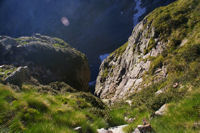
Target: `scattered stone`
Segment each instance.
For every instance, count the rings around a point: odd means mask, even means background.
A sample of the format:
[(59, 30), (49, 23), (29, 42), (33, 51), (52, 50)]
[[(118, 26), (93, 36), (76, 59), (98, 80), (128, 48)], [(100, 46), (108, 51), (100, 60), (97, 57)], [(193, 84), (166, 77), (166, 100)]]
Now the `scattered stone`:
[(180, 45), (180, 47), (184, 46), (188, 41), (188, 39), (184, 39), (184, 41), (183, 39)]
[(196, 122), (193, 124), (193, 128), (196, 129), (200, 129), (200, 122)]
[(179, 85), (180, 84), (176, 82), (173, 86), (173, 88), (177, 88)]
[(103, 103), (104, 103), (108, 105), (112, 105), (112, 101), (109, 99), (102, 99)]
[(0, 68), (4, 68), (5, 66), (6, 65), (1, 65)]
[(162, 116), (166, 113), (167, 109), (167, 104), (164, 104), (159, 110), (155, 112), (155, 115), (158, 116)]
[(132, 132), (135, 133), (141, 133), (139, 129), (138, 128), (134, 128), (136, 129)]
[(124, 128), (129, 125), (123, 125), (121, 126), (114, 127), (107, 129), (107, 130), (103, 128), (101, 129), (97, 129), (97, 132), (100, 133), (124, 133), (123, 128)]
[(77, 127), (73, 129), (75, 130), (73, 131), (76, 131), (81, 132), (82, 128), (83, 127)]
[(131, 118), (125, 117), (124, 120), (129, 123), (132, 123), (135, 119), (136, 118)]
[(132, 105), (132, 101), (130, 100), (126, 100), (125, 102), (129, 104), (131, 106)]
[(157, 96), (163, 93), (163, 90), (159, 90), (154, 94)]
[(97, 132), (100, 133), (105, 133), (109, 132), (105, 129), (103, 128), (101, 129), (97, 129)]
[(156, 92), (155, 95), (157, 96), (165, 92), (167, 88), (165, 87), (161, 89)]
[[(145, 124), (147, 125), (139, 125), (137, 126), (138, 130), (142, 133), (149, 133), (153, 130), (152, 129), (150, 124)], [(138, 131), (138, 133), (139, 133), (139, 132)]]
[(136, 127), (133, 133), (151, 133), (152, 132), (152, 128), (150, 124), (148, 123), (146, 119), (143, 119), (143, 125), (138, 125), (137, 128)]
[(114, 133), (112, 131), (103, 129), (99, 129), (98, 132), (99, 133)]

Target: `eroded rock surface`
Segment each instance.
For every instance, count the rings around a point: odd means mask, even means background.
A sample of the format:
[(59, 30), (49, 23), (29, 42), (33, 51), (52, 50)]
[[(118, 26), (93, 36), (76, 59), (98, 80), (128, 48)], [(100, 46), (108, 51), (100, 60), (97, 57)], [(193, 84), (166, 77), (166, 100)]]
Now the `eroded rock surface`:
[[(151, 64), (151, 58), (156, 57), (164, 51), (166, 44), (157, 37), (154, 29), (151, 24), (146, 25), (146, 18), (134, 28), (133, 32), (128, 41), (127, 44), (124, 45), (111, 54), (108, 58), (104, 60), (100, 67), (100, 72), (97, 81), (95, 93), (102, 99), (109, 99), (112, 101), (116, 101), (125, 98), (131, 94), (138, 91), (143, 87), (149, 85), (146, 83), (144, 83), (145, 75), (149, 71)], [(167, 71), (165, 65), (155, 70), (155, 77), (153, 82), (159, 82), (167, 76)]]

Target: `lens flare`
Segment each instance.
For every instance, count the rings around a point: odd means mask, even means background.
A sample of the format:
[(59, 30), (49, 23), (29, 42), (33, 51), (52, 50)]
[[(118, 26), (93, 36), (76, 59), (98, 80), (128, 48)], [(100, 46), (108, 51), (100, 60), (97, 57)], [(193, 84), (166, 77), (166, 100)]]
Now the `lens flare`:
[(69, 19), (67, 17), (63, 17), (62, 16), (61, 21), (64, 26), (69, 26), (70, 24)]

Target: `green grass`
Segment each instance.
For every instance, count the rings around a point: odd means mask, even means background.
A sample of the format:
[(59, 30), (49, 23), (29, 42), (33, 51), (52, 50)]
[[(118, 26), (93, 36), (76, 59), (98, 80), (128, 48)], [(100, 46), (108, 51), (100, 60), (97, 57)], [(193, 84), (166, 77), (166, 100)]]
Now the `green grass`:
[[(68, 131), (69, 132), (74, 132), (73, 128), (80, 126), (82, 127), (82, 132), (85, 133), (90, 132), (95, 133), (97, 128), (107, 127), (108, 125), (107, 121), (104, 120), (104, 115), (105, 105), (95, 97), (90, 94), (82, 92), (67, 92), (63, 93), (63, 92), (55, 94), (53, 91), (48, 93), (41, 91), (39, 86), (23, 85), (22, 88), (23, 88), (21, 92), (15, 92), (8, 86), (0, 84), (0, 132), (3, 132), (5, 130), (9, 132), (45, 132), (60, 133)], [(94, 109), (98, 111), (102, 111), (102, 113), (96, 113), (96, 111), (92, 113), (91, 109)]]
[[(132, 106), (129, 106), (122, 101), (122, 103), (114, 105), (111, 109), (110, 114), (113, 121), (113, 126), (126, 124), (124, 117), (126, 116), (130, 118), (135, 118), (135, 120), (131, 123), (124, 129), (127, 133), (131, 133), (137, 126), (142, 124), (142, 120), (145, 119), (151, 123), (152, 127), (155, 132), (164, 133), (171, 132), (175, 133), (180, 132), (200, 132), (200, 127), (194, 128), (194, 123), (199, 122), (200, 110), (199, 111), (200, 106), (200, 102), (199, 98), (200, 94), (200, 84), (193, 86), (189, 82), (183, 86), (186, 87), (180, 87), (175, 89), (172, 87), (168, 89), (165, 93), (155, 96), (155, 92), (166, 82), (164, 81), (144, 89), (140, 92), (128, 98), (132, 100), (133, 103)], [(153, 116), (153, 113), (159, 109), (164, 103), (168, 103), (169, 110), (165, 116), (154, 117), (150, 120), (151, 116)]]
[(109, 73), (108, 68), (105, 68), (102, 74), (102, 78), (105, 79), (106, 79)]
[(183, 133), (196, 133), (200, 131), (200, 127), (195, 128), (194, 125), (195, 123), (199, 122), (200, 112), (200, 90), (199, 88), (195, 88), (198, 89), (192, 92), (192, 93), (187, 95), (184, 99), (177, 104), (178, 103), (173, 102), (169, 104), (169, 107), (168, 112), (165, 116), (156, 118), (151, 121), (152, 127), (153, 127), (155, 131), (165, 133), (171, 132), (172, 133), (182, 132)]
[(163, 65), (164, 57), (161, 55), (160, 55), (157, 57), (152, 59), (151, 65), (149, 71), (150, 74), (153, 74), (156, 70), (157, 68), (161, 68)]
[(125, 113), (127, 113), (127, 106), (123, 106), (120, 108), (113, 107), (110, 109), (109, 116), (109, 120), (108, 118), (109, 121), (109, 125), (112, 127), (116, 126), (121, 125), (127, 124), (125, 120), (124, 121)]
[(173, 40), (177, 40), (175, 44), (177, 45), (179, 41), (186, 37), (189, 32), (199, 31), (199, 26), (200, 16), (199, 11), (200, 5), (199, 7), (200, 3), (196, 0), (189, 0), (191, 1), (183, 0), (179, 0), (173, 3), (168, 6), (162, 7), (155, 10), (149, 15), (147, 17), (148, 22), (147, 25), (150, 23), (152, 23), (151, 27), (155, 27), (155, 36), (158, 37), (162, 38), (165, 40), (169, 39)]
[(148, 47), (146, 48), (144, 52), (145, 54), (149, 53), (152, 49), (153, 48), (156, 46), (156, 43), (154, 39), (152, 38), (151, 38), (148, 43)]

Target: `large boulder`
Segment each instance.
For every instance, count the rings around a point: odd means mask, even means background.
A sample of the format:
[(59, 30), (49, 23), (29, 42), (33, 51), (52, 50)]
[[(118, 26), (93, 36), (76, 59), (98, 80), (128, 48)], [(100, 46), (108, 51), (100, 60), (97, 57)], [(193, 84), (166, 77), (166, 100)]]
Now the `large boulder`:
[(88, 83), (90, 79), (90, 74), (88, 62), (86, 56), (82, 53), (73, 48), (61, 39), (45, 36), (38, 34), (31, 37), (27, 37), (13, 38), (5, 36), (0, 36), (0, 65), (5, 64), (12, 65), (16, 67), (23, 66), (27, 66), (30, 70), (30, 75), (36, 79), (41, 83), (46, 84), (55, 81), (63, 81), (67, 83), (71, 86), (77, 89), (82, 90), (88, 90)]

